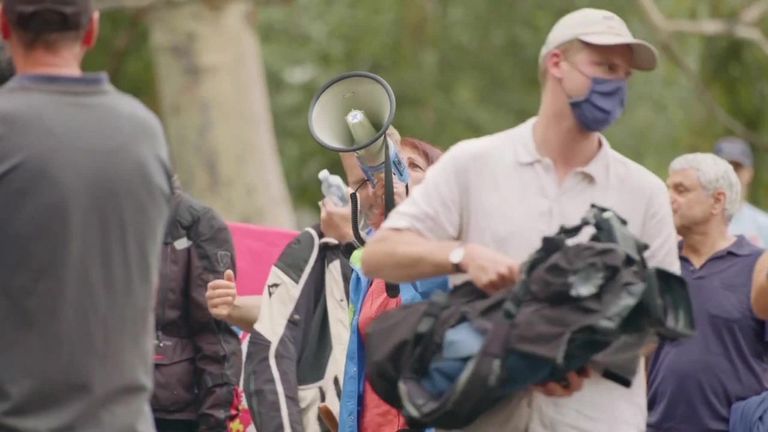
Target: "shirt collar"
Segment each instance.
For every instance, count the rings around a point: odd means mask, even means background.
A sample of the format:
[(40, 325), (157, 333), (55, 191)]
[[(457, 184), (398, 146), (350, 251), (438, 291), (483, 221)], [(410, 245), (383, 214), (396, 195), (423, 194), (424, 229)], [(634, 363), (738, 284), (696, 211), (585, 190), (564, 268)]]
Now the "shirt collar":
[(730, 253), (739, 256), (746, 256), (752, 254), (754, 251), (755, 247), (747, 238), (742, 235), (737, 235), (735, 241), (726, 249), (726, 253)]
[[(738, 256), (746, 256), (752, 254), (756, 247), (747, 239), (742, 235), (737, 235), (736, 240), (727, 247), (713, 254), (707, 261), (730, 254)], [(678, 251), (681, 258), (687, 258), (682, 254), (684, 241), (680, 240), (678, 243)]]
[(607, 181), (608, 176), (610, 155), (611, 148), (609, 143), (603, 135), (599, 135), (600, 145), (598, 152), (592, 160), (585, 166), (576, 170), (578, 172), (582, 172), (592, 178), (597, 183), (601, 183)]
[[(592, 178), (595, 182), (599, 183), (607, 180), (611, 148), (607, 139), (599, 133), (600, 145), (598, 152), (592, 160), (586, 165), (577, 169), (576, 172), (581, 172)], [(545, 160), (538, 152), (536, 148), (533, 133), (533, 126), (536, 120), (535, 116), (524, 123), (526, 130), (525, 140), (523, 139), (521, 145), (517, 145), (515, 155), (517, 162), (522, 165), (531, 165)]]
[(537, 117), (533, 117), (525, 122), (523, 125), (525, 132), (522, 140), (521, 141), (521, 145), (515, 145), (515, 158), (518, 163), (524, 165), (529, 165), (541, 161), (542, 157), (538, 153), (535, 147), (535, 144), (533, 132), (533, 127)]
[(79, 76), (74, 76), (43, 74), (20, 74), (13, 77), (8, 84), (12, 86), (22, 86), (39, 87), (62, 90), (77, 91), (98, 91), (110, 86), (110, 82), (108, 74), (104, 72), (96, 72), (92, 73), (85, 73)]

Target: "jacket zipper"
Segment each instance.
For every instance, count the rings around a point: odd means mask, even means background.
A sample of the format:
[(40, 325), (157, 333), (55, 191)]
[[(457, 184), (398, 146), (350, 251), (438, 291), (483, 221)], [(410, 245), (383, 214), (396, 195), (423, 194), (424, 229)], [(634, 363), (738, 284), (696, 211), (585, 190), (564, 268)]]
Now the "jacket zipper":
[(167, 299), (169, 290), (167, 289), (166, 284), (167, 275), (170, 271), (170, 261), (172, 244), (165, 247), (168, 249), (166, 255), (165, 262), (161, 272), (160, 279), (159, 288), (161, 296), (160, 309), (160, 318), (156, 324), (156, 343), (159, 347), (163, 347), (164, 343), (161, 338), (162, 333), (161, 330), (161, 326), (165, 324), (165, 316)]

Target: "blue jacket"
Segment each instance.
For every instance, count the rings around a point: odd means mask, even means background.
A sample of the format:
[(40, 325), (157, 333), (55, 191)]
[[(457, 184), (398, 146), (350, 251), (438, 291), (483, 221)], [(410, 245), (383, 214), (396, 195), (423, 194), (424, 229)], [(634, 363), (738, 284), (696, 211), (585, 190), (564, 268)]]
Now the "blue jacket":
[[(365, 351), (361, 335), (359, 331), (359, 313), (372, 281), (364, 275), (360, 269), (353, 264), (353, 271), (349, 287), (349, 296), (352, 319), (350, 331), (350, 340), (347, 352), (341, 401), (339, 424), (339, 432), (358, 432), (360, 413), (365, 377)], [(400, 285), (400, 295), (404, 304), (416, 303), (428, 299), (435, 291), (449, 291), (448, 277), (443, 276)]]

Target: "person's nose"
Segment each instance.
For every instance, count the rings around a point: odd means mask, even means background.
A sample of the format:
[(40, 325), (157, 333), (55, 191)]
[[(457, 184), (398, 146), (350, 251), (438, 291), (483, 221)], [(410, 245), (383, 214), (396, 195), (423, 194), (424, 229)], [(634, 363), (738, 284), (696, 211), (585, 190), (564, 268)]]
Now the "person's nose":
[(676, 211), (678, 206), (679, 201), (675, 194), (671, 192), (670, 191), (669, 197), (670, 207), (671, 205), (673, 211)]

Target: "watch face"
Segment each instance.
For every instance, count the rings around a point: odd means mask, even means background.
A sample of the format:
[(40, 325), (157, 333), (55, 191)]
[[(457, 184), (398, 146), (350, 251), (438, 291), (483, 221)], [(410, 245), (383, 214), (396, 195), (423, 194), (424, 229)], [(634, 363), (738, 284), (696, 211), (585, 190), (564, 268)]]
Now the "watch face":
[(463, 259), (464, 255), (464, 248), (465, 247), (461, 246), (455, 249), (450, 253), (449, 257), (449, 261), (453, 264), (457, 265), (460, 264)]

